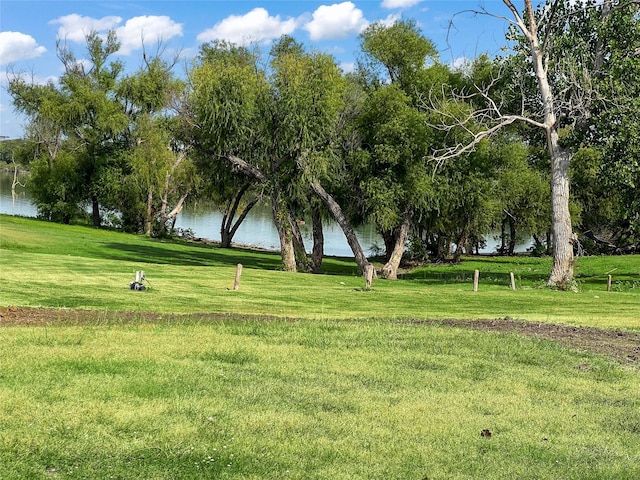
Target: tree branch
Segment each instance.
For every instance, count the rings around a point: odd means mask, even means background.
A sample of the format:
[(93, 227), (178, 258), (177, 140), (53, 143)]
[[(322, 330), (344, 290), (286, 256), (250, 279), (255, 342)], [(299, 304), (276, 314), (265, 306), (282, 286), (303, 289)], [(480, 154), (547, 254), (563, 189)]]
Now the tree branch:
[(258, 182), (262, 183), (267, 181), (267, 177), (261, 170), (242, 159), (232, 154), (229, 154), (224, 157), (232, 164), (234, 168), (240, 171), (246, 175), (257, 180)]

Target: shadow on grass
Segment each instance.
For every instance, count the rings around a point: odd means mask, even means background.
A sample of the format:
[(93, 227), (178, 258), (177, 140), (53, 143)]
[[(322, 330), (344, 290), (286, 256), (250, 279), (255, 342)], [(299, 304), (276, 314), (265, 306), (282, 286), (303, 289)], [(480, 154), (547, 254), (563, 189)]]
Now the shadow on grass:
[[(282, 261), (278, 252), (267, 252), (235, 247), (228, 249), (210, 245), (165, 243), (158, 242), (150, 245), (119, 243), (111, 243), (103, 244), (100, 254), (103, 258), (145, 263), (164, 264), (183, 266), (234, 266), (240, 263), (246, 268), (269, 270), (282, 270)], [(350, 275), (358, 273), (355, 261), (348, 258), (328, 257), (323, 260), (322, 273), (332, 275)]]
[(190, 266), (236, 265), (241, 262), (246, 268), (256, 268), (272, 270), (278, 270), (282, 268), (280, 257), (276, 254), (266, 253), (241, 249), (222, 249), (217, 247), (198, 245), (188, 245), (164, 244), (160, 243), (153, 245), (135, 245), (123, 243), (104, 244), (104, 251), (103, 258), (131, 261), (136, 262)]

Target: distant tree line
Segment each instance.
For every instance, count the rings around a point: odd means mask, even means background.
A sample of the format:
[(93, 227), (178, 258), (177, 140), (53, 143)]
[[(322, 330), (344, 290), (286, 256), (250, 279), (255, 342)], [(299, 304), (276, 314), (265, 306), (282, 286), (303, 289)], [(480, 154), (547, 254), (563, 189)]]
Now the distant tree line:
[[(168, 235), (186, 201), (206, 199), (222, 210), (221, 245), (228, 248), (240, 223), (258, 202), (268, 200), (280, 241), (283, 266), (287, 271), (320, 271), (323, 257), (323, 222), (332, 217), (342, 228), (362, 273), (370, 265), (352, 229), (359, 224), (374, 224), (384, 242), (384, 264), (378, 274), (394, 280), (402, 260), (458, 259), (482, 245), (488, 231), (501, 231), (499, 253), (512, 255), (519, 238), (533, 236), (536, 253), (555, 255), (550, 284), (564, 288), (573, 281), (573, 253), (633, 252), (640, 245), (640, 76), (639, 2), (588, 2), (550, 1), (536, 9), (527, 0), (522, 16), (505, 0), (514, 17), (508, 37), (514, 47), (496, 59), (482, 55), (458, 69), (441, 62), (434, 46), (411, 20), (372, 24), (360, 36), (361, 55), (355, 73), (343, 73), (332, 56), (309, 50), (288, 35), (281, 38), (267, 51), (220, 41), (204, 44), (182, 80), (174, 73), (175, 59), (167, 62), (160, 47), (153, 55), (145, 49), (139, 70), (127, 76), (122, 63), (112, 58), (120, 46), (113, 31), (105, 39), (93, 31), (87, 37), (87, 61), (81, 61), (61, 42), (57, 52), (65, 70), (58, 84), (35, 85), (22, 75), (14, 75), (8, 85), (16, 109), (30, 119), (24, 141), (12, 143), (11, 156), (31, 170), (30, 184), (40, 217), (66, 223), (85, 218), (97, 227), (107, 225), (150, 235)], [(299, 225), (298, 218), (311, 219), (314, 245), (307, 250)]]

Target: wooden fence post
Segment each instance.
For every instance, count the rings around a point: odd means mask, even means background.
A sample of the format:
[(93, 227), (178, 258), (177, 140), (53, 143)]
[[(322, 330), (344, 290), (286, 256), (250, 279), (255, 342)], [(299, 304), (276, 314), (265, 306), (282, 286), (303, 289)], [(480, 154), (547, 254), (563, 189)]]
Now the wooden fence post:
[(375, 272), (374, 267), (373, 265), (368, 263), (365, 267), (365, 272), (364, 270), (366, 283), (365, 286), (365, 290), (369, 291), (371, 289), (373, 277)]
[(608, 275), (607, 282), (607, 291), (609, 292), (611, 291), (612, 281), (612, 276), (610, 275)]
[(512, 272), (510, 272), (510, 278), (511, 288), (514, 292), (516, 289), (515, 281), (514, 277), (514, 273)]
[(479, 277), (479, 270), (475, 270), (474, 275), (474, 280), (473, 291), (476, 292), (478, 291)]
[(242, 268), (243, 266), (240, 262), (237, 266), (234, 283), (233, 289), (234, 291), (239, 289), (241, 273), (242, 273)]

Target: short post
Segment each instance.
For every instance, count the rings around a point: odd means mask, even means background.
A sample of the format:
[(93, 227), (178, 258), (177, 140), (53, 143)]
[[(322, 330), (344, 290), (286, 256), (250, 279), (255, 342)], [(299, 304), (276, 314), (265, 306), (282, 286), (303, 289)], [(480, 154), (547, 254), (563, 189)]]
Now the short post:
[(609, 292), (611, 291), (612, 279), (612, 275), (609, 274), (607, 280), (607, 291)]
[(366, 264), (364, 273), (365, 275), (365, 282), (366, 280), (365, 290), (369, 291), (371, 289), (373, 277), (375, 272), (374, 267), (372, 264)]
[(242, 273), (242, 264), (238, 263), (237, 266), (234, 283), (233, 289), (234, 291), (239, 289), (241, 273)]
[(475, 270), (474, 275), (474, 280), (473, 291), (476, 292), (478, 291), (479, 277), (479, 270)]
[(514, 277), (514, 273), (512, 272), (510, 272), (510, 278), (511, 288), (514, 292), (516, 289), (515, 281)]

